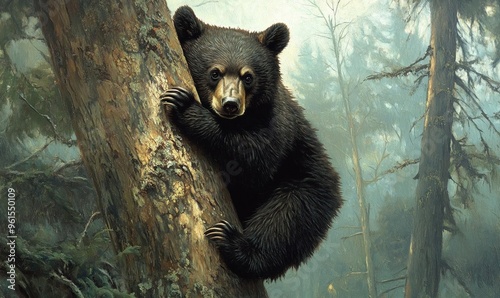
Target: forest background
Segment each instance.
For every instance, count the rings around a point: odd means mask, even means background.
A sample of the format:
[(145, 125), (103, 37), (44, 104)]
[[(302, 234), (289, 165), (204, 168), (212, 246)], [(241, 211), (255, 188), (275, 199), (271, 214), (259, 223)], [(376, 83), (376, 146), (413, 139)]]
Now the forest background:
[[(313, 257), (296, 271), (291, 269), (283, 279), (265, 284), (270, 297), (403, 297), (407, 272), (411, 237), (414, 226), (427, 224), (414, 221), (416, 202), (415, 196), (426, 105), (429, 70), (431, 27), (431, 8), (427, 2), (367, 1), (272, 1), (208, 1), (189, 4), (200, 18), (210, 24), (260, 31), (277, 22), (285, 22), (291, 29), (291, 42), (280, 57), (285, 82), (305, 109), (342, 178), (345, 204), (328, 237)], [(86, 297), (99, 292), (126, 295), (125, 287), (114, 265), (116, 261), (105, 226), (99, 215), (94, 190), (82, 164), (67, 112), (55, 83), (48, 50), (32, 5), (28, 1), (0, 0), (0, 181), (1, 201), (0, 222), (7, 223), (7, 188), (16, 189), (19, 272), (17, 283), (34, 297), (50, 293), (80, 293)], [(455, 86), (448, 189), (449, 199), (443, 199), (442, 246), (429, 248), (442, 251), (440, 271), (439, 296), (444, 297), (493, 297), (500, 289), (500, 180), (498, 175), (500, 138), (500, 68), (499, 63), (500, 1), (465, 1), (458, 1)], [(6, 278), (2, 269), (0, 284), (2, 293), (8, 294)], [(186, 3), (182, 1), (167, 1), (171, 11)], [(2, 241), (1, 256), (9, 250)]]

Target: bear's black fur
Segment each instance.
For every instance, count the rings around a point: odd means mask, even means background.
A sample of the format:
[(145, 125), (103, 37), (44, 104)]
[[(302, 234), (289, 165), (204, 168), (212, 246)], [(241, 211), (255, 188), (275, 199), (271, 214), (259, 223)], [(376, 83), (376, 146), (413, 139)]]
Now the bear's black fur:
[(226, 221), (222, 221), (209, 228), (205, 234), (218, 248), (223, 259), (230, 269), (241, 277), (252, 278), (276, 278), (283, 275), (289, 267), (297, 267), (311, 255), (325, 237), (333, 219), (342, 203), (339, 178), (330, 164), (324, 149), (299, 106), (282, 83), (277, 55), (284, 49), (289, 40), (289, 29), (283, 24), (275, 24), (262, 32), (254, 33), (241, 30), (207, 25), (197, 18), (191, 8), (185, 6), (178, 9), (174, 17), (174, 24), (202, 104), (196, 102), (191, 92), (179, 87), (170, 89), (161, 98), (163, 102), (173, 106), (173, 120), (183, 133), (200, 147), (224, 169), (229, 167), (233, 169), (226, 178), (233, 202), (243, 226), (242, 232)]

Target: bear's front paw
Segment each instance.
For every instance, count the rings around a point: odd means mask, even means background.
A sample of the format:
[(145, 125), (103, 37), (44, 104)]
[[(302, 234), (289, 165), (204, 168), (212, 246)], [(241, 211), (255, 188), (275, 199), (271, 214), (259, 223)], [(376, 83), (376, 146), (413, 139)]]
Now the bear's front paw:
[(172, 106), (176, 111), (182, 112), (194, 102), (194, 97), (192, 93), (188, 90), (184, 88), (180, 87), (175, 87), (168, 89), (165, 93), (160, 96), (161, 103)]
[(211, 227), (206, 230), (204, 234), (207, 238), (219, 247), (226, 246), (233, 241), (242, 234), (232, 225), (224, 220), (217, 223)]

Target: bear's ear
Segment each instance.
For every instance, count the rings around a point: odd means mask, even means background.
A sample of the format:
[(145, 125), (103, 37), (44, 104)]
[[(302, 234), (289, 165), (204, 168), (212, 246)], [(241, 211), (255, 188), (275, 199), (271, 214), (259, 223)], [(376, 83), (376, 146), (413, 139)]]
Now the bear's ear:
[(267, 29), (257, 35), (259, 42), (271, 51), (274, 55), (278, 55), (287, 45), (289, 41), (289, 32), (288, 27), (282, 23), (278, 23), (271, 26)]
[(182, 43), (188, 40), (195, 39), (199, 37), (202, 34), (204, 27), (203, 23), (197, 18), (192, 9), (188, 6), (183, 6), (178, 8), (174, 15), (174, 25), (180, 42)]

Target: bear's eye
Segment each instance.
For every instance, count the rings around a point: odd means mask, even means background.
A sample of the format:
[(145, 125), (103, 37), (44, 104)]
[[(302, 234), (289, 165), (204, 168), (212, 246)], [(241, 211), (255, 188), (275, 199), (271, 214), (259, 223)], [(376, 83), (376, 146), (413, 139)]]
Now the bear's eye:
[(221, 77), (221, 71), (218, 69), (216, 68), (210, 71), (210, 78), (214, 81), (218, 81)]
[(252, 84), (253, 80), (253, 75), (248, 73), (244, 75), (242, 79), (245, 84), (245, 85), (250, 86)]

